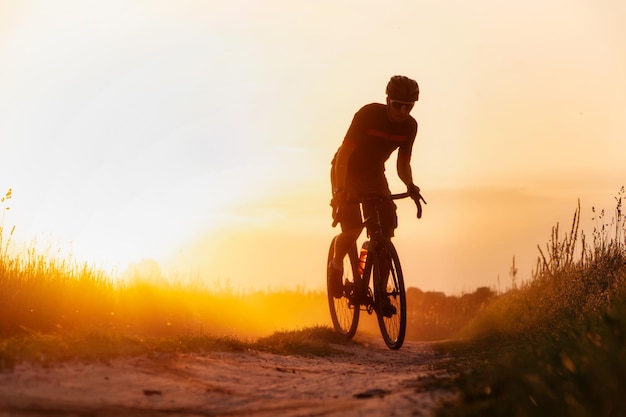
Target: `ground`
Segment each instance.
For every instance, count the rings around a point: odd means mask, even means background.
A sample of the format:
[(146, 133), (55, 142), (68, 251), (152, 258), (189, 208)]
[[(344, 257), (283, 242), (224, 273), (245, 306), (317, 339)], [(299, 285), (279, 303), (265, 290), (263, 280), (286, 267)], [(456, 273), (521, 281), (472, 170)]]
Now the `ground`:
[(400, 351), (391, 351), (376, 339), (361, 339), (359, 343), (335, 346), (343, 352), (327, 357), (284, 356), (254, 351), (242, 352), (211, 352), (207, 354), (156, 354), (147, 356), (119, 358), (106, 363), (91, 363), (73, 362), (56, 364), (45, 367), (35, 364), (20, 364), (10, 372), (0, 373), (0, 417), (37, 417), (45, 415), (102, 417), (107, 416), (300, 416), (431, 416), (442, 401), (453, 399), (457, 393), (444, 384), (432, 382), (449, 380), (444, 364), (451, 360), (450, 354), (441, 354), (434, 343), (406, 342)]

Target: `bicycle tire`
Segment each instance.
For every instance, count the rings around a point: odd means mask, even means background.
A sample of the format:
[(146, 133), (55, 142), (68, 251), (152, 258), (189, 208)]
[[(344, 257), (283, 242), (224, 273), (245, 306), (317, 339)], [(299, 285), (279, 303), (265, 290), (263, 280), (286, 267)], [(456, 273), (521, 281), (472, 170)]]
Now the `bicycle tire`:
[[(359, 305), (354, 306), (351, 302), (355, 289), (356, 281), (355, 277), (358, 277), (357, 267), (358, 261), (356, 244), (348, 253), (344, 259), (344, 266), (343, 283), (344, 288), (342, 297), (336, 298), (330, 293), (329, 277), (327, 271), (327, 294), (331, 319), (335, 330), (347, 339), (351, 339), (355, 334), (358, 326), (360, 309)], [(335, 238), (333, 239), (330, 246), (328, 256), (327, 264), (328, 266), (333, 258)]]
[[(398, 255), (394, 246), (391, 242), (387, 242), (375, 250), (374, 259), (372, 259), (373, 265), (374, 291), (375, 297), (375, 309), (381, 334), (386, 344), (390, 349), (395, 350), (400, 349), (404, 341), (406, 330), (406, 325), (407, 319), (406, 314), (406, 295), (403, 275)], [(396, 311), (390, 318), (383, 315), (383, 306), (384, 298), (388, 298)], [(385, 258), (389, 260), (389, 272), (386, 277), (381, 277), (381, 263)], [(384, 281), (382, 287), (377, 284), (381, 282), (381, 278)]]

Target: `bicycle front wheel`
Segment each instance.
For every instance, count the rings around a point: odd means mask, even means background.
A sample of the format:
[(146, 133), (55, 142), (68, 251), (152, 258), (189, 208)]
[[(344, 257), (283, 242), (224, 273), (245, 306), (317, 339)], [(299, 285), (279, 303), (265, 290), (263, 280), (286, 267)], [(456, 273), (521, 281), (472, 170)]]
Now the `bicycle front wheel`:
[(382, 336), (386, 344), (390, 349), (397, 350), (402, 346), (406, 332), (406, 296), (402, 270), (396, 249), (391, 242), (387, 242), (376, 250), (373, 268), (375, 300), (375, 308)]
[[(343, 290), (341, 298), (335, 298), (330, 290), (329, 276), (327, 274), (327, 283), (328, 289), (327, 294), (331, 318), (334, 327), (337, 332), (349, 339), (355, 335), (358, 326), (360, 307), (352, 302), (356, 288), (356, 284), (358, 277), (357, 263), (358, 262), (356, 244), (343, 259), (343, 276), (342, 278)], [(334, 255), (334, 245), (335, 239), (331, 243), (328, 255), (327, 265), (329, 265)]]

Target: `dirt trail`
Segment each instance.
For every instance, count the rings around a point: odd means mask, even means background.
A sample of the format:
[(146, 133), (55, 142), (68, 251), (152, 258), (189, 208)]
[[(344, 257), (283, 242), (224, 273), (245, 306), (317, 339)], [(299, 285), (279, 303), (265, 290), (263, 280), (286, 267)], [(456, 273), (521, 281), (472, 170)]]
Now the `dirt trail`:
[(344, 352), (330, 357), (283, 356), (253, 351), (241, 353), (212, 352), (208, 354), (163, 354), (146, 357), (121, 358), (107, 363), (64, 363), (46, 367), (29, 364), (18, 365), (11, 373), (0, 373), (0, 416), (36, 417), (46, 415), (85, 416), (312, 416), (430, 416), (441, 401), (452, 399), (456, 393), (439, 388), (432, 381), (449, 379), (442, 364), (455, 358), (437, 353), (431, 343), (407, 342), (400, 351), (390, 351), (382, 343), (373, 340), (363, 345), (336, 346)]

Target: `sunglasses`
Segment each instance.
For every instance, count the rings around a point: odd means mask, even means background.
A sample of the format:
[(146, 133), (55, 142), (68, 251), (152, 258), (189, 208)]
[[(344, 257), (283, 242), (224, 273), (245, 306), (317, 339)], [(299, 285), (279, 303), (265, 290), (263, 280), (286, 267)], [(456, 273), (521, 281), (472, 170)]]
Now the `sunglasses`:
[(410, 102), (395, 100), (390, 100), (390, 103), (392, 107), (400, 111), (403, 107), (406, 108), (406, 111), (410, 111), (413, 107), (415, 103), (414, 102)]

